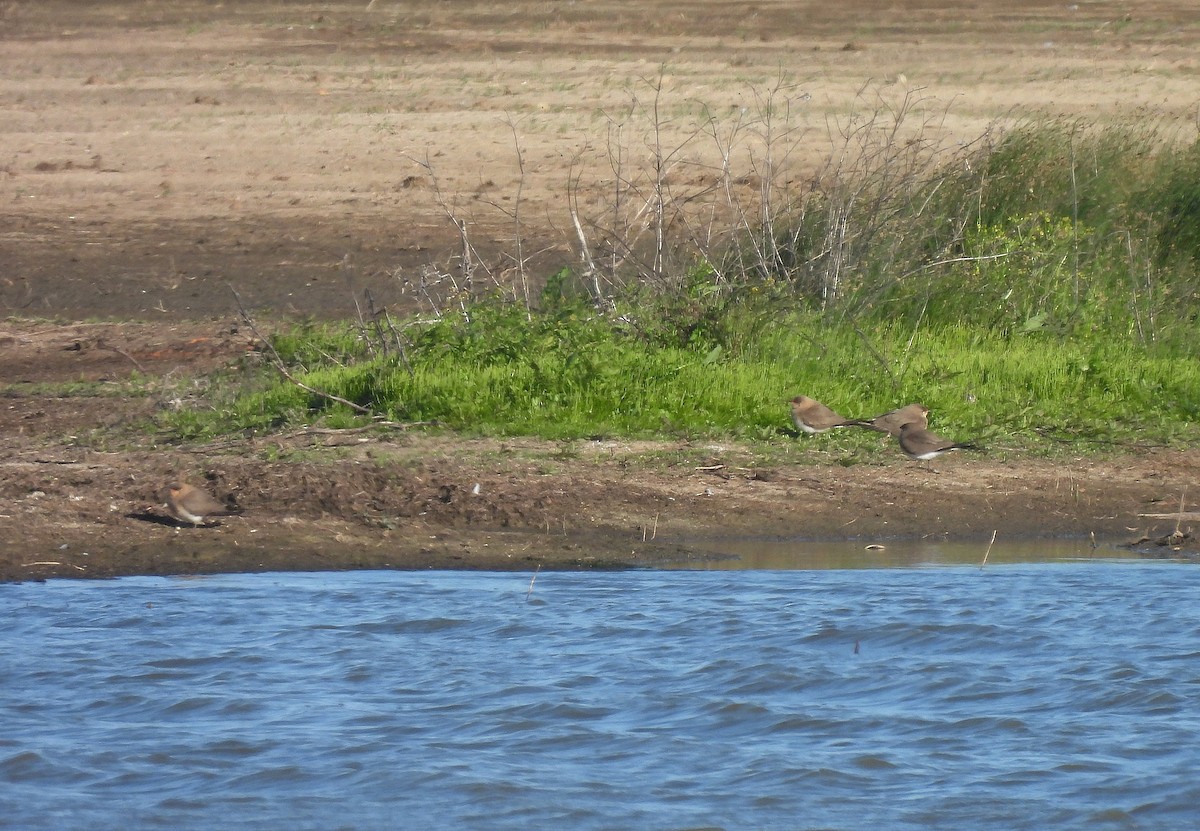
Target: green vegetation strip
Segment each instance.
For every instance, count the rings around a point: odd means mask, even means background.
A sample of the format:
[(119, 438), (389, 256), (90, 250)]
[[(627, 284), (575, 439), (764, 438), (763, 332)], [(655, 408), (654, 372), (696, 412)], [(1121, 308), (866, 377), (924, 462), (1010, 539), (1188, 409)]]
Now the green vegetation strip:
[[(380, 351), (357, 325), (292, 328), (273, 344), (296, 380), (400, 422), (436, 421), (450, 429), (480, 435), (529, 435), (549, 438), (689, 436), (776, 440), (789, 428), (787, 400), (803, 392), (852, 417), (868, 417), (914, 400), (931, 407), (931, 428), (956, 438), (982, 437), (1001, 447), (1050, 453), (1066, 440), (1105, 446), (1195, 443), (1200, 433), (1200, 146), (1149, 127), (1092, 129), (1054, 122), (1019, 126), (997, 141), (890, 177), (858, 165), (855, 177), (794, 197), (806, 206), (756, 239), (735, 235), (718, 260), (710, 249), (689, 258), (670, 275), (631, 275), (603, 298), (589, 291), (594, 282), (565, 271), (551, 277), (534, 309), (504, 297), (476, 298), (464, 312), (404, 327), (406, 360)], [(166, 416), (166, 426), (184, 439), (247, 429), (269, 430), (320, 419), (330, 426), (363, 423), (351, 410), (260, 369), (212, 396), (207, 407)], [(829, 244), (836, 225), (839, 247)]]

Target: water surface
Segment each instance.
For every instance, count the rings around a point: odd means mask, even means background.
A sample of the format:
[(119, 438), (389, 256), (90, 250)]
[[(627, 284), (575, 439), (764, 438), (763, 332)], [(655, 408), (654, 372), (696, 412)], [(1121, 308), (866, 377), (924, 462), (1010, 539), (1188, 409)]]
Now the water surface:
[(1079, 562), (898, 569), (564, 573), (525, 574), (372, 572), (72, 581), (0, 586), (0, 827), (19, 829), (396, 829), (996, 829), (1196, 828), (1200, 813), (1200, 569), (1179, 563)]

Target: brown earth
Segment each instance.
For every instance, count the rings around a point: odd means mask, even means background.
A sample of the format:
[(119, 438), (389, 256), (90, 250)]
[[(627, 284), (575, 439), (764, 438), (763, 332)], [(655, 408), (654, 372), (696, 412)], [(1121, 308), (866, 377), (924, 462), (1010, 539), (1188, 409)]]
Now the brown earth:
[[(614, 124), (640, 164), (647, 159), (644, 113), (659, 105), (658, 137), (701, 170), (720, 162), (716, 141), (690, 138), (704, 112), (723, 125), (753, 112), (765, 90), (779, 86), (792, 108), (795, 176), (811, 176), (852, 113), (908, 105), (918, 129), (948, 143), (974, 140), (993, 125), (1032, 111), (1095, 120), (1160, 119), (1174, 130), (1194, 126), (1200, 95), (1200, 25), (1191, 0), (1127, 3), (789, 2), (511, 2), (198, 3), (198, 2), (8, 2), (0, 8), (0, 274), (0, 469), (0, 578), (355, 567), (571, 568), (653, 563), (707, 553), (713, 535), (874, 539), (1096, 534), (1101, 540), (1169, 536), (1177, 521), (1143, 516), (1170, 513), (1196, 484), (1197, 451), (1157, 448), (1049, 461), (989, 456), (940, 459), (933, 468), (877, 454), (864, 464), (840, 467), (837, 439), (792, 443), (765, 458), (755, 448), (655, 444), (468, 441), (443, 434), (317, 432), (241, 439), (216, 446), (173, 446), (129, 425), (199, 394), (198, 375), (254, 351), (254, 338), (238, 324), (230, 286), (263, 318), (347, 316), (362, 288), (395, 309), (427, 308), (420, 283), (454, 273), (462, 243), (451, 217), (467, 222), (469, 240), (503, 285), (514, 280), (502, 257), (520, 236), (534, 274), (575, 260), (567, 196), (586, 211), (601, 211), (612, 188)], [(176, 474), (236, 500), (246, 512), (211, 528), (176, 528), (162, 518), (160, 488)], [(730, 156), (754, 170), (753, 141)]]
[[(228, 325), (204, 322), (62, 324), (9, 320), (0, 331), (0, 429), (7, 440), (0, 461), (0, 579), (355, 568), (601, 568), (647, 566), (720, 554), (727, 539), (859, 540), (864, 544), (905, 540), (977, 539), (981, 544), (997, 531), (1002, 543), (1030, 537), (1094, 537), (1100, 545), (1146, 538), (1150, 556), (1187, 556), (1195, 550), (1189, 522), (1173, 540), (1180, 497), (1193, 494), (1199, 451), (1162, 448), (1051, 461), (1010, 458), (1000, 449), (984, 457), (946, 456), (932, 465), (905, 461), (873, 434), (793, 438), (781, 433), (779, 448), (673, 442), (470, 440), (451, 435), (383, 428), (366, 431), (307, 430), (180, 447), (140, 428), (160, 408), (179, 406), (198, 372), (241, 359), (254, 343)], [(212, 527), (180, 527), (164, 510), (162, 489), (175, 478), (185, 478), (244, 510)], [(854, 443), (868, 447), (861, 463), (843, 466)]]

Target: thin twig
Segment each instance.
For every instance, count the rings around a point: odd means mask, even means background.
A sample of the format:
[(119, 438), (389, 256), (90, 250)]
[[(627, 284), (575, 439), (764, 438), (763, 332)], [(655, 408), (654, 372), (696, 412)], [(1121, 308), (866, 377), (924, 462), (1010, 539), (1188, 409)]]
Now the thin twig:
[(989, 543), (979, 569), (982, 571), (987, 562), (990, 551), (997, 537), (998, 529), (993, 531), (992, 537)]
[(241, 317), (255, 335), (265, 346), (269, 350), (276, 368), (284, 378), (294, 385), (314, 395), (345, 405), (362, 414), (374, 417), (378, 417), (376, 413), (368, 408), (346, 399), (314, 388), (300, 381), (293, 376), (272, 344), (259, 331), (253, 319), (246, 309), (238, 292), (230, 284), (229, 288), (236, 300)]
[(375, 421), (370, 424), (349, 428), (325, 428), (305, 427), (292, 432), (272, 435), (276, 439), (282, 439), (307, 435), (346, 435), (369, 431), (381, 428), (388, 428), (404, 430), (422, 426), (435, 426), (439, 423), (435, 420), (432, 421), (405, 422)]
[(145, 373), (144, 367), (131, 355), (127, 352), (117, 347), (109, 345), (102, 338), (96, 342), (98, 348), (114, 352), (131, 361), (139, 372)]
[(528, 602), (532, 593), (536, 579), (540, 570), (541, 564), (539, 563), (536, 568), (534, 574), (531, 579), (527, 592), (525, 600)]
[[(315, 428), (307, 426), (290, 432), (273, 434), (269, 437), (274, 441), (284, 441), (295, 438), (323, 436), (336, 436), (349, 435), (383, 428), (398, 430), (407, 430), (420, 427), (436, 427), (441, 423), (436, 420), (408, 422), (377, 421), (367, 425), (351, 428)], [(182, 451), (200, 454), (208, 453), (214, 450), (241, 446), (253, 440), (253, 436), (229, 438), (198, 445), (190, 445), (180, 448)]]
[(395, 341), (396, 349), (402, 361), (411, 378), (415, 373), (408, 357), (399, 332), (385, 306), (382, 312), (383, 318), (387, 325)]
[(355, 283), (353, 266), (350, 254), (346, 253), (343, 257), (341, 264), (341, 269), (346, 278), (347, 286), (353, 300), (355, 307), (360, 336), (370, 354), (374, 355), (374, 346), (367, 332), (364, 314), (358, 298), (357, 288)]

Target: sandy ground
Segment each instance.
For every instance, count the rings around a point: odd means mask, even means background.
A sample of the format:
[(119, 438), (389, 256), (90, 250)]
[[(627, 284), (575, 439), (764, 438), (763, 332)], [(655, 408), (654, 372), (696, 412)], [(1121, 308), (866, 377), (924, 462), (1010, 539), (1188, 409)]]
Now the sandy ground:
[[(1194, 129), (1200, 96), (1200, 21), (1190, 0), (1128, 3), (788, 2), (391, 2), (364, 3), (8, 2), (0, 7), (0, 310), (0, 492), (0, 577), (15, 578), (309, 567), (508, 567), (637, 564), (696, 553), (696, 536), (726, 533), (834, 537), (1095, 533), (1110, 538), (1167, 535), (1176, 523), (1141, 515), (1177, 510), (1181, 492), (1197, 493), (1195, 451), (1159, 450), (1049, 462), (987, 456), (924, 467), (898, 461), (839, 467), (828, 445), (801, 446), (762, 469), (748, 448), (466, 442), (442, 435), (317, 434), (253, 439), (212, 447), (167, 447), (128, 426), (157, 407), (177, 405), (182, 379), (238, 359), (255, 346), (237, 320), (231, 286), (263, 317), (349, 315), (362, 289), (398, 311), (420, 307), (460, 265), (462, 219), (469, 242), (492, 267), (477, 283), (515, 285), (514, 241), (520, 237), (531, 275), (577, 260), (569, 196), (589, 229), (602, 220), (616, 179), (648, 161), (652, 139), (676, 154), (676, 194), (706, 189), (726, 147), (733, 170), (762, 170), (764, 100), (772, 89), (789, 154), (781, 181), (813, 177), (847, 125), (905, 108), (904, 131), (953, 146), (1030, 111), (1093, 120), (1163, 120), (1164, 129)], [(177, 528), (159, 521), (158, 490), (172, 475), (183, 475), (241, 503), (247, 514), (210, 529)]]

